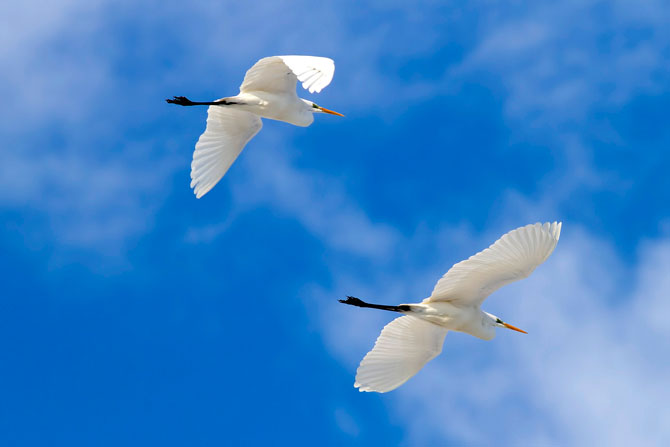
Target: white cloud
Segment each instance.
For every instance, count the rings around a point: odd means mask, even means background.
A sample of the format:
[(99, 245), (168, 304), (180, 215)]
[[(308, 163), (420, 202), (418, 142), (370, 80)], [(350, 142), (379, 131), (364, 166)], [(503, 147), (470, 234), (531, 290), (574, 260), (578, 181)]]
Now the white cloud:
[[(668, 440), (668, 347), (661, 342), (667, 335), (667, 272), (670, 267), (670, 242), (649, 240), (640, 247), (638, 266), (622, 261), (612, 244), (567, 221), (555, 255), (528, 280), (500, 291), (488, 309), (529, 330), (530, 335), (504, 334), (489, 344), (457, 334), (448, 335), (444, 354), (399, 390), (384, 397), (414, 443), (447, 439), (479, 444), (509, 443), (650, 444)], [(239, 172), (231, 193), (239, 209), (264, 204), (297, 221), (327, 246), (333, 286), (307, 285), (302, 296), (314, 311), (328, 349), (352, 371), (390, 316), (341, 306), (334, 299), (349, 294), (391, 303), (425, 297), (445, 268), (480, 249), (514, 226), (552, 218), (580, 184), (598, 189), (610, 179), (596, 170), (588, 157), (579, 158), (584, 143), (561, 132), (573, 158), (570, 171), (556, 174), (533, 200), (510, 190), (503, 201), (511, 211), (484, 234), (477, 234), (464, 222), (461, 226), (419, 230), (407, 235), (382, 222), (372, 220), (349, 194), (346, 180), (298, 168), (283, 144), (296, 131), (283, 127), (280, 135), (267, 126), (234, 168)], [(596, 103), (620, 105), (638, 91), (652, 92), (664, 88), (662, 73), (667, 71), (667, 10), (662, 3), (614, 4), (613, 14), (602, 23), (591, 15), (579, 15), (581, 1), (529, 9), (521, 19), (488, 20), (479, 45), (458, 68), (447, 72), (447, 83), (481, 69), (496, 75), (507, 89), (506, 111), (511, 118), (527, 118), (539, 113), (544, 129), (585, 115)], [(44, 212), (57, 242), (119, 254), (130, 239), (148, 230), (166, 181), (177, 168), (188, 171), (188, 154), (176, 158), (170, 141), (142, 141), (98, 147), (92, 135), (50, 147), (48, 151), (21, 143), (0, 154), (0, 204), (4, 207), (29, 206)], [(333, 86), (322, 93), (324, 98), (343, 98), (351, 109), (369, 107), (374, 111), (409, 98), (419, 100), (443, 87), (422, 82), (400, 82), (384, 73), (385, 40), (393, 27), (372, 28), (362, 35), (351, 36), (349, 12), (306, 1), (292, 15), (275, 8), (277, 20), (268, 22), (258, 8), (229, 10), (218, 4), (193, 9), (188, 19), (196, 23), (222, 22), (216, 35), (201, 35), (212, 28), (204, 25), (179, 41), (187, 61), (156, 78), (143, 77), (130, 93), (206, 82), (217, 90), (222, 78), (233, 92), (249, 63), (271, 51), (278, 53), (311, 52), (335, 57), (339, 66)], [(89, 42), (100, 42), (105, 17), (99, 3), (90, 8), (81, 2), (70, 2), (52, 10), (4, 5), (11, 27), (2, 28), (3, 91), (17, 108), (3, 111), (23, 118), (6, 120), (3, 129), (18, 141), (24, 135), (59, 129), (69, 136), (92, 126), (90, 116), (110, 120), (109, 127), (94, 127), (100, 137), (110, 136), (112, 128), (123, 121), (123, 108), (99, 111), (97, 100), (126, 92), (109, 62), (114, 45), (100, 51)], [(655, 38), (638, 42), (613, 39), (610, 52), (592, 51), (597, 39), (621, 24), (632, 29), (639, 24)], [(191, 230), (185, 238), (192, 242), (212, 241), (228, 222)], [(358, 427), (343, 407), (334, 416), (343, 430), (355, 435)], [(56, 38), (76, 47), (63, 65), (53, 47)], [(248, 23), (267, 23), (242, 43), (237, 37)], [(153, 15), (151, 20), (172, 22), (179, 12), (168, 8)], [(430, 49), (433, 41), (429, 35), (414, 51)], [(320, 20), (303, 20), (306, 11)], [(168, 158), (157, 155), (168, 148)]]
[[(136, 236), (152, 228), (154, 215), (167, 192), (163, 186), (166, 179), (175, 168), (173, 159), (168, 157), (158, 162), (150, 156), (142, 144), (133, 144), (117, 153), (114, 159), (106, 159), (97, 154), (88, 155), (73, 147), (66, 147), (61, 151), (50, 153), (31, 151), (19, 155), (13, 151), (0, 152), (0, 200), (3, 207), (36, 210), (43, 214), (43, 220), (31, 221), (27, 219), (23, 221), (21, 230), (28, 246), (43, 248), (78, 247), (94, 250), (104, 256), (105, 264), (113, 265), (123, 261), (125, 253)], [(93, 265), (101, 267), (99, 258)]]
[(144, 137), (128, 137), (128, 126), (123, 117), (136, 116), (120, 92), (133, 96), (134, 88), (125, 89), (111, 65), (118, 50), (108, 44), (110, 39), (105, 33), (106, 16), (103, 10), (104, 2), (66, 1), (53, 6), (25, 2), (1, 6), (3, 15), (8, 21), (2, 32), (8, 36), (0, 47), (0, 62), (8, 70), (3, 70), (0, 90), (8, 106), (1, 111), (5, 147), (0, 156), (0, 208), (17, 210), (39, 218), (22, 222), (20, 230), (28, 245), (55, 251), (53, 262), (68, 262), (66, 251), (85, 249), (101, 255), (92, 264), (93, 269), (105, 264), (123, 264), (125, 253), (135, 238), (153, 226), (153, 215), (166, 195), (164, 184), (176, 167), (174, 148), (167, 142)]
[[(662, 301), (662, 285), (652, 299), (659, 308), (645, 314), (648, 291), (664, 279), (670, 260), (670, 242), (650, 240), (641, 252), (639, 268), (623, 262), (612, 243), (597, 238), (575, 222), (565, 222), (563, 236), (554, 255), (530, 279), (504, 289), (486, 304), (486, 309), (530, 331), (530, 336), (504, 332), (490, 344), (461, 334), (448, 334), (445, 352), (402, 388), (381, 398), (388, 402), (393, 417), (407, 429), (408, 443), (420, 445), (448, 441), (480, 445), (503, 442), (513, 444), (580, 444), (602, 442), (614, 445), (634, 442), (652, 444), (667, 439), (668, 434), (659, 421), (644, 419), (651, 411), (658, 413), (668, 396), (666, 374), (669, 368), (663, 345), (657, 341), (665, 326), (655, 315), (667, 313), (669, 305)], [(324, 242), (330, 255), (325, 259), (333, 277), (330, 285), (307, 285), (300, 294), (324, 336), (324, 344), (353, 374), (357, 365), (391, 315), (341, 306), (335, 299), (351, 294), (382, 302), (405, 302), (422, 299), (447, 267), (483, 248), (512, 227), (553, 217), (578, 185), (588, 182), (597, 187), (605, 179), (587, 169), (591, 164), (584, 160), (584, 175), (561, 177), (555, 183), (547, 182), (534, 200), (510, 190), (503, 200), (510, 213), (484, 234), (477, 234), (466, 224), (438, 229), (418, 229), (411, 235), (388, 229), (384, 222), (372, 222), (346, 191), (346, 180), (296, 168), (285, 146), (269, 143), (279, 140), (271, 129), (252, 152), (247, 152), (239, 163), (232, 195), (238, 203), (269, 206), (297, 221)], [(630, 328), (656, 327), (660, 334)], [(369, 246), (359, 241), (375, 241)]]
[[(529, 279), (502, 289), (484, 308), (531, 332), (527, 337), (507, 331), (489, 344), (462, 334), (449, 333), (443, 354), (399, 390), (379, 398), (388, 402), (392, 418), (407, 429), (407, 443), (419, 445), (452, 442), (482, 445), (504, 442), (512, 445), (611, 444), (657, 444), (670, 438), (661, 421), (668, 419), (663, 404), (669, 398), (667, 348), (660, 341), (668, 332), (662, 318), (670, 310), (665, 297), (665, 274), (670, 266), (670, 240), (654, 240), (641, 244), (638, 264), (623, 261), (613, 243), (595, 236), (576, 222), (565, 222), (563, 236), (553, 256)], [(306, 285), (301, 295), (322, 334), (327, 349), (354, 374), (357, 365), (391, 315), (341, 306), (335, 300), (349, 294), (385, 303), (409, 302), (427, 296), (436, 280), (452, 264), (487, 246), (505, 231), (530, 222), (553, 219), (578, 185), (589, 184), (598, 189), (609, 180), (591, 169), (590, 160), (581, 160), (582, 170), (546, 181), (532, 199), (510, 189), (503, 197), (504, 208), (511, 210), (484, 234), (476, 234), (465, 221), (460, 226), (417, 230), (409, 235), (396, 230), (386, 234), (384, 222), (372, 222), (346, 191), (345, 180), (296, 168), (283, 145), (267, 148), (276, 139), (271, 130), (252, 153), (247, 153), (237, 168), (246, 180), (233, 189), (236, 201), (269, 206), (295, 219), (324, 242), (330, 256), (325, 260), (332, 274), (331, 285)], [(348, 238), (332, 238), (333, 227)], [(364, 240), (378, 241), (370, 246), (356, 244)]]
[(236, 176), (233, 192), (236, 201), (243, 206), (256, 206), (260, 203), (278, 209), (287, 216), (298, 220), (306, 229), (333, 248), (352, 254), (363, 255), (376, 258), (390, 255), (397, 237), (395, 230), (386, 224), (372, 222), (364, 212), (349, 199), (341, 180), (321, 173), (297, 169), (292, 165), (285, 146), (276, 143), (282, 139), (274, 130), (267, 128), (262, 136), (257, 137), (254, 150), (248, 151), (236, 168), (245, 174)]
[[(375, 58), (370, 58), (384, 43), (384, 35), (374, 28), (356, 37), (347, 32), (347, 13), (335, 4), (306, 2), (288, 9), (269, 1), (258, 9), (206, 1), (186, 7), (167, 6), (146, 15), (137, 23), (137, 9), (108, 1), (86, 2), (72, 0), (48, 7), (31, 2), (3, 5), (0, 9), (8, 24), (0, 32), (5, 38), (0, 45), (0, 63), (6, 68), (0, 75), (0, 92), (8, 105), (0, 111), (7, 150), (0, 155), (3, 192), (0, 196), (0, 207), (7, 209), (28, 209), (44, 217), (49, 227), (34, 230), (56, 247), (92, 250), (108, 257), (122, 256), (130, 242), (151, 228), (153, 216), (169, 192), (164, 189), (176, 169), (183, 169), (187, 189), (189, 147), (182, 142), (196, 140), (197, 132), (177, 143), (168, 137), (151, 140), (133, 135), (144, 126), (156, 126), (157, 107), (163, 107), (162, 98), (183, 88), (201, 92), (226, 87), (233, 94), (250, 64), (257, 58), (276, 53), (311, 53), (328, 55), (342, 61), (332, 87), (320, 96), (336, 109), (338, 103), (327, 98), (346, 98), (348, 113), (370, 101), (384, 107), (373, 98), (388, 87)], [(337, 222), (355, 226), (369, 226), (368, 218), (341, 201), (338, 187), (326, 188), (320, 200), (327, 211), (342, 212), (348, 217), (324, 217), (319, 213), (306, 214), (303, 221), (316, 235), (328, 237), (336, 243), (363, 252), (388, 247), (391, 230), (381, 225), (372, 240), (358, 240), (352, 232), (335, 231)], [(277, 179), (288, 182), (274, 199), (283, 201), (287, 194), (299, 195), (285, 205), (298, 207), (316, 193), (308, 189), (321, 187), (309, 177), (299, 175)], [(145, 52), (147, 58), (156, 60), (156, 69), (129, 66), (126, 44), (118, 41), (117, 27), (130, 21), (129, 29), (138, 33), (133, 51)], [(178, 42), (167, 68), (155, 53), (155, 40), (142, 35), (144, 29), (162, 30), (164, 40)], [(175, 23), (201, 24), (185, 31)], [(213, 226), (205, 240), (211, 240), (220, 229)], [(304, 20), (306, 9), (321, 20)], [(248, 25), (264, 23), (250, 34)], [(266, 175), (275, 176), (280, 173), (266, 167)], [(124, 71), (137, 72), (129, 77)]]
[(504, 85), (509, 96), (506, 102), (506, 111), (509, 117), (528, 122), (532, 125), (553, 126), (584, 120), (595, 105), (613, 107), (620, 105), (639, 92), (654, 93), (667, 89), (669, 62), (661, 55), (669, 50), (667, 24), (669, 11), (661, 2), (644, 2), (644, 6), (628, 2), (569, 1), (557, 3), (544, 2), (535, 3), (520, 13), (516, 9), (513, 18), (504, 13), (489, 21), (478, 46), (449, 74), (458, 77), (480, 71), (490, 73)]
[[(657, 444), (670, 439), (663, 422), (668, 419), (668, 348), (660, 341), (667, 330), (661, 316), (669, 310), (663, 291), (670, 260), (670, 245), (667, 240), (648, 241), (640, 250), (639, 265), (621, 260), (619, 252), (611, 242), (597, 237), (575, 222), (565, 222), (563, 236), (554, 255), (528, 280), (505, 288), (486, 304), (487, 309), (530, 331), (528, 336), (508, 332), (489, 343), (460, 334), (448, 334), (444, 353), (400, 389), (381, 398), (392, 408), (391, 417), (408, 430), (408, 443), (420, 445), (450, 441), (473, 444), (570, 444)], [(332, 276), (332, 285), (305, 285), (302, 296), (321, 330), (326, 348), (353, 372), (390, 315), (346, 307), (334, 301), (347, 293), (382, 302), (406, 302), (426, 296), (445, 268), (484, 247), (514, 226), (555, 218), (579, 187), (597, 189), (626, 186), (614, 176), (596, 170), (577, 132), (558, 130), (559, 144), (564, 146), (570, 170), (552, 173), (531, 198), (510, 189), (502, 199), (509, 211), (484, 234), (477, 234), (465, 223), (455, 228), (447, 227), (406, 234), (371, 220), (348, 193), (345, 180), (297, 168), (284, 146), (270, 145), (274, 135), (266, 133), (235, 167), (248, 179), (232, 189), (237, 203), (265, 204), (295, 219), (325, 243), (329, 255), (326, 261)], [(620, 3), (606, 25), (595, 23), (590, 15), (578, 15), (579, 5), (574, 2), (540, 10), (534, 9), (519, 21), (496, 23), (461, 66), (447, 75), (470, 76), (474, 70), (486, 70), (500, 76), (509, 93), (505, 108), (511, 118), (523, 118), (539, 112), (542, 126), (554, 129), (550, 119), (557, 117), (560, 123), (585, 116), (595, 104), (619, 105), (639, 91), (659, 88), (656, 73), (662, 68), (660, 39), (627, 47), (614, 41), (612, 55), (592, 61), (594, 41), (619, 21), (632, 26), (639, 21), (661, 34), (660, 21), (632, 13)], [(598, 92), (596, 88), (614, 83), (617, 87)]]
[[(94, 215), (93, 207), (117, 207), (117, 218), (130, 224), (118, 225), (120, 238), (133, 237), (149, 227), (130, 223), (151, 218), (141, 209), (120, 204), (130, 195), (145, 195), (163, 185), (178, 165), (188, 171), (187, 153), (164, 163), (172, 167), (147, 174), (126, 151), (116, 155), (118, 163), (107, 164), (110, 145), (99, 147), (90, 134), (121, 145), (129, 130), (136, 125), (121, 98), (136, 96), (141, 102), (179, 86), (215, 92), (223, 83), (234, 91), (249, 63), (270, 53), (310, 52), (335, 57), (338, 69), (332, 86), (320, 96), (337, 110), (339, 100), (354, 117), (363, 110), (391, 119), (404, 108), (391, 109), (388, 104), (406, 103), (453, 89), (454, 77), (466, 77), (478, 69), (494, 73), (510, 89), (506, 107), (511, 116), (526, 117), (549, 110), (566, 118), (581, 116), (596, 102), (622, 103), (636, 90), (652, 91), (663, 87), (668, 59), (658, 56), (667, 50), (666, 12), (661, 3), (648, 2), (633, 7), (624, 2), (615, 3), (602, 22), (592, 19), (597, 3), (568, 2), (552, 6), (534, 6), (512, 21), (497, 5), (487, 8), (478, 31), (482, 40), (458, 68), (448, 71), (446, 79), (437, 84), (423, 79), (401, 80), (393, 72), (409, 58), (430, 53), (441, 35), (434, 26), (417, 35), (410, 46), (388, 38), (399, 32), (393, 21), (382, 21), (374, 27), (358, 27), (359, 14), (396, 14), (399, 5), (372, 3), (369, 11), (347, 11), (334, 3), (304, 2), (287, 9), (269, 1), (257, 9), (204, 2), (185, 8), (168, 6), (143, 17), (141, 28), (167, 30), (166, 37), (179, 43), (167, 70), (142, 72), (129, 85), (119, 73), (122, 46), (116, 41), (109, 24), (136, 17), (136, 9), (103, 1), (91, 3), (71, 0), (47, 8), (32, 2), (2, 6), (3, 17), (8, 18), (0, 48), (0, 60), (4, 67), (0, 89), (9, 106), (2, 109), (3, 132), (12, 137), (3, 169), (21, 197), (31, 193), (33, 206), (52, 218), (65, 220), (80, 199), (66, 183), (72, 180), (45, 172), (48, 162), (57, 169), (65, 159), (79, 175), (77, 181), (108, 197), (87, 204)], [(606, 37), (610, 28), (634, 31), (636, 26), (653, 37), (637, 41), (620, 35), (611, 40), (611, 51), (592, 52), (597, 39)], [(315, 234), (338, 238), (328, 219), (315, 212), (302, 218)], [(428, 25), (426, 18), (441, 5), (426, 1), (421, 14), (412, 11), (400, 28)], [(82, 246), (94, 244), (99, 221), (84, 218), (81, 231), (90, 237), (61, 239)], [(45, 158), (40, 141), (28, 136), (51, 133), (67, 136), (70, 141), (47, 147), (48, 154)], [(336, 185), (324, 198), (326, 209), (346, 209)], [(38, 200), (43, 190), (62, 190), (63, 196), (44, 207)], [(177, 17), (182, 22), (202, 24), (183, 33), (169, 33)], [(365, 227), (367, 218), (353, 209), (347, 209), (349, 223)], [(158, 140), (147, 154), (160, 159), (168, 142)], [(345, 239), (337, 243), (371, 251), (367, 241)], [(320, 187), (311, 180), (287, 178), (297, 187)], [(138, 46), (148, 51), (156, 50), (149, 39), (138, 39)], [(17, 200), (6, 195), (2, 206), (16, 206)], [(262, 23), (252, 34), (247, 32), (249, 23)], [(86, 130), (89, 138), (69, 138)], [(306, 11), (320, 20), (304, 20)], [(311, 199), (304, 194), (294, 205)], [(447, 20), (461, 20), (455, 12)], [(155, 110), (141, 105), (148, 114)], [(387, 244), (373, 239), (369, 244)], [(603, 54), (594, 62), (593, 53)]]

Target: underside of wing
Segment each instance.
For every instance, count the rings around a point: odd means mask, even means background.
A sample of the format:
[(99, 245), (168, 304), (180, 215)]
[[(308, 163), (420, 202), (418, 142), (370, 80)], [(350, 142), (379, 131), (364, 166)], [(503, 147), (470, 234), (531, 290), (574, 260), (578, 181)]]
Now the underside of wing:
[(384, 327), (373, 348), (362, 360), (358, 369), (354, 386), (361, 391), (388, 392), (400, 386), (413, 376), (429, 361), (435, 357), (442, 351), (443, 341), (448, 331), (444, 328), (412, 316), (404, 316), (395, 319)]
[(240, 88), (240, 92), (262, 91), (277, 93), (295, 92), (296, 83), (299, 79), (303, 86), (312, 93), (319, 92), (331, 82), (334, 74), (334, 62), (329, 58), (309, 56), (274, 56), (261, 59), (247, 71), (243, 82)]
[(311, 93), (317, 93), (330, 84), (334, 75), (335, 68), (333, 59), (323, 57), (305, 56), (279, 56), (297, 77), (297, 79), (301, 82), (303, 87)]
[(209, 106), (206, 130), (200, 137), (196, 144), (191, 167), (191, 185), (198, 199), (209, 191), (219, 182), (251, 138), (258, 133), (262, 126), (261, 119), (254, 114), (221, 106)]
[(488, 248), (465, 260), (456, 264), (439, 280), (430, 297), (423, 302), (438, 301), (448, 301), (455, 304), (474, 305), (481, 304), (486, 297), (499, 288), (512, 282), (528, 277), (536, 267), (545, 261), (553, 251), (559, 239), (562, 224), (556, 222), (543, 224), (537, 223), (516, 229), (504, 235)]

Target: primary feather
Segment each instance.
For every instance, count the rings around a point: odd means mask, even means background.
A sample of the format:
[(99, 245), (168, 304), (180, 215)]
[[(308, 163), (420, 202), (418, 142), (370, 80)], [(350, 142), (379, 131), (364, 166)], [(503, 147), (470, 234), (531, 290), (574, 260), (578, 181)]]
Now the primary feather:
[(429, 361), (437, 356), (442, 350), (443, 342), (448, 330), (444, 328), (412, 316), (404, 316), (395, 319), (384, 327), (373, 348), (362, 360), (358, 369), (354, 386), (361, 391), (369, 391), (386, 392), (396, 388), (404, 383), (413, 376)]
[(213, 188), (225, 174), (245, 146), (262, 128), (262, 121), (257, 115), (244, 111), (216, 106), (209, 106), (206, 130), (200, 137), (196, 144), (191, 165), (191, 185), (197, 198), (201, 197)]
[(479, 305), (494, 291), (507, 284), (528, 277), (536, 267), (545, 261), (553, 251), (560, 237), (561, 223), (554, 222), (542, 224), (538, 223), (519, 228), (504, 235), (488, 248), (453, 266), (437, 283), (431, 295), (423, 302), (448, 301), (455, 304)]
[(243, 82), (240, 87), (240, 92), (262, 91), (276, 93), (282, 93), (295, 92), (297, 80), (301, 81), (304, 88), (312, 93), (318, 93), (331, 82), (335, 69), (333, 60), (329, 58), (309, 56), (274, 56), (261, 59), (247, 71)]

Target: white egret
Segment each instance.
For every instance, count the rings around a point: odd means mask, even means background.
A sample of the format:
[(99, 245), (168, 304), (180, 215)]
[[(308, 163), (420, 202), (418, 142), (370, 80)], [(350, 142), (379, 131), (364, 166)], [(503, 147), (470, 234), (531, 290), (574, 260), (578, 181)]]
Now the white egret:
[(330, 58), (307, 56), (275, 56), (261, 59), (247, 71), (238, 95), (209, 102), (194, 102), (183, 96), (174, 97), (166, 102), (184, 106), (209, 105), (206, 129), (196, 144), (191, 165), (191, 185), (198, 199), (213, 188), (224, 175), (249, 141), (260, 131), (262, 124), (260, 117), (282, 121), (303, 127), (309, 126), (314, 120), (313, 113), (326, 113), (340, 116), (344, 115), (322, 107), (311, 101), (299, 98), (296, 93), (296, 84), (298, 80), (302, 82), (303, 87), (312, 93), (319, 92), (331, 82), (334, 72), (334, 62)]
[(406, 314), (392, 321), (384, 327), (373, 348), (364, 358), (358, 367), (354, 386), (363, 391), (387, 392), (397, 388), (413, 376), (428, 362), (441, 352), (445, 336), (449, 330), (463, 332), (485, 340), (492, 340), (495, 336), (495, 327), (502, 327), (527, 333), (480, 309), (480, 305), (489, 295), (504, 285), (528, 277), (536, 267), (545, 261), (553, 251), (559, 239), (562, 223), (551, 223), (528, 225), (514, 230), (504, 235), (488, 248), (465, 260), (454, 265), (437, 283), (431, 295), (420, 303), (402, 304), (395, 306), (370, 304), (352, 296), (339, 302), (360, 307), (368, 307)]

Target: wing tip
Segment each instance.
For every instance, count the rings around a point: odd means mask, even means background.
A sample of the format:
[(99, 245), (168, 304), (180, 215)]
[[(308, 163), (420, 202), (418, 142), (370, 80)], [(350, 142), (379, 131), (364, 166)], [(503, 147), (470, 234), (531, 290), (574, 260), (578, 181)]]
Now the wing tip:
[(557, 241), (559, 240), (562, 227), (562, 221), (555, 221), (551, 222), (544, 222), (546, 223), (537, 222), (534, 224), (530, 224), (524, 227), (521, 227), (518, 229), (534, 227), (542, 230), (546, 232), (550, 235)]
[(388, 390), (381, 390), (375, 389), (372, 387), (368, 385), (364, 385), (357, 381), (355, 381), (354, 386), (354, 388), (357, 388), (359, 392), (371, 392), (384, 393)]
[[(298, 55), (282, 55), (277, 57), (293, 72), (301, 83), (303, 88), (311, 93), (320, 93), (322, 89), (328, 86), (331, 82), (334, 76), (335, 68), (334, 60), (330, 58), (322, 56)], [(302, 59), (302, 64), (307, 63), (309, 68), (303, 73), (296, 72), (296, 70), (301, 64), (296, 65), (297, 60)], [(310, 59), (319, 61), (319, 63), (312, 64), (308, 63)], [(310, 73), (307, 77), (303, 77), (305, 73)]]
[(212, 189), (214, 185), (208, 186), (202, 186), (204, 185), (198, 183), (194, 180), (191, 185), (191, 187), (196, 197), (196, 199), (200, 199), (201, 198), (205, 195)]
[(543, 224), (543, 228), (557, 241), (559, 240), (562, 227), (562, 221), (556, 221), (552, 222), (547, 222)]
[(358, 391), (361, 393), (366, 393), (375, 392), (384, 393), (381, 391), (374, 390), (368, 387), (358, 387)]

